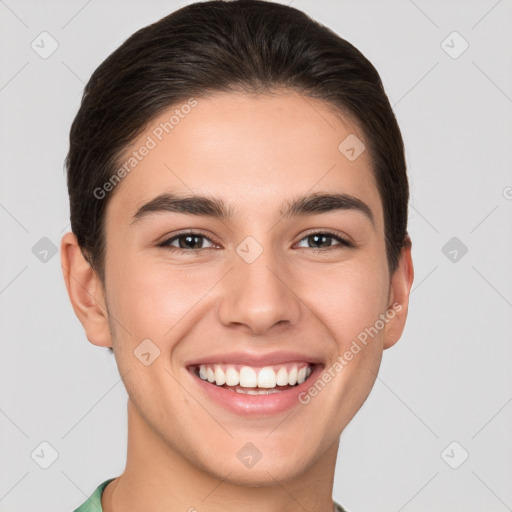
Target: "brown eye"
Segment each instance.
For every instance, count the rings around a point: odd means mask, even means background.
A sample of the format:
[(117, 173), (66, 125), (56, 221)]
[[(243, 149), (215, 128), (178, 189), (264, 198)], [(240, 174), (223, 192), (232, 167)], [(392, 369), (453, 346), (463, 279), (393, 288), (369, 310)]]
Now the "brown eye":
[[(316, 250), (320, 250), (327, 249), (335, 247), (337, 248), (346, 247), (353, 247), (353, 244), (344, 238), (336, 234), (328, 232), (317, 232), (309, 234), (300, 241), (306, 240), (308, 245), (305, 248)], [(333, 241), (339, 242), (334, 244), (333, 245)]]
[(158, 244), (158, 247), (164, 247), (173, 250), (183, 250), (188, 252), (197, 251), (208, 248), (210, 247), (204, 247), (204, 240), (208, 240), (212, 245), (216, 245), (208, 238), (200, 233), (194, 233), (188, 232), (184, 233), (178, 234)]

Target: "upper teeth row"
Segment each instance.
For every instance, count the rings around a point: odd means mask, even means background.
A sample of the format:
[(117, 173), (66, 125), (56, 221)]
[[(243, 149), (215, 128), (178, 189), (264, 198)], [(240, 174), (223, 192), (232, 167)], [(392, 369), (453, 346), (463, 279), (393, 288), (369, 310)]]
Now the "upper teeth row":
[(248, 366), (242, 366), (239, 371), (232, 365), (225, 366), (225, 371), (219, 364), (211, 365), (205, 365), (203, 364), (199, 366), (199, 374), (200, 378), (220, 386), (225, 385), (232, 386), (270, 388), (280, 386), (300, 384), (305, 381), (312, 371), (308, 365), (300, 367), (298, 364), (292, 365), (287, 368), (283, 366), (276, 371), (271, 367), (264, 367), (258, 370)]

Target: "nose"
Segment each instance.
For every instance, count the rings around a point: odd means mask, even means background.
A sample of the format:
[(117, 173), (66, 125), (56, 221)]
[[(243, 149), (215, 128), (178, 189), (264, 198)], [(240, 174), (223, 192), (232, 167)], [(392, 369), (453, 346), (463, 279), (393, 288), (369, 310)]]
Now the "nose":
[(255, 261), (249, 262), (235, 254), (234, 267), (223, 282), (223, 299), (218, 311), (220, 321), (226, 326), (242, 326), (253, 335), (264, 335), (277, 326), (293, 326), (297, 324), (301, 313), (301, 302), (295, 291), (289, 274), (277, 261), (270, 250), (264, 250)]

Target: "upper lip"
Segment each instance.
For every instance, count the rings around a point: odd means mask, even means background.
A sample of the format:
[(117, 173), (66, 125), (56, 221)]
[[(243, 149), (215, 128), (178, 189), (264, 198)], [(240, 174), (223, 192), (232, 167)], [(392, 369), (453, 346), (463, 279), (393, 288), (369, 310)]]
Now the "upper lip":
[(203, 364), (224, 363), (239, 364), (249, 366), (269, 366), (287, 362), (302, 361), (314, 364), (321, 364), (321, 359), (315, 356), (303, 354), (297, 352), (285, 351), (279, 351), (270, 353), (244, 352), (233, 352), (213, 354), (192, 360), (187, 362), (185, 366), (190, 366)]

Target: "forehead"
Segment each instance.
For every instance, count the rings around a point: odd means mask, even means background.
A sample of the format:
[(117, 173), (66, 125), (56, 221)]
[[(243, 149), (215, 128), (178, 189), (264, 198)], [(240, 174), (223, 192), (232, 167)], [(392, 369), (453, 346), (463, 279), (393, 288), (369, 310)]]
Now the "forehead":
[(371, 167), (370, 155), (363, 134), (355, 123), (325, 102), (289, 92), (251, 95), (241, 93), (218, 93), (185, 101), (170, 107), (149, 123), (144, 132), (128, 147), (119, 164), (129, 170), (118, 185), (108, 207), (114, 215), (133, 215), (142, 204), (163, 193), (212, 196), (222, 198), (238, 216), (257, 214), (260, 218), (267, 210), (280, 210), (284, 199), (314, 192), (340, 192), (352, 195), (371, 205), (377, 224), (382, 221), (381, 206)]

